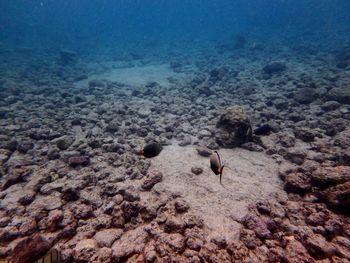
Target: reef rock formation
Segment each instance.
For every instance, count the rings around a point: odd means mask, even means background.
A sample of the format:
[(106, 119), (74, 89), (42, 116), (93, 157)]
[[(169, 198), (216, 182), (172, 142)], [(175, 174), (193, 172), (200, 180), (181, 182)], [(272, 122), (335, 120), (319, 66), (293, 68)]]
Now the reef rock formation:
[(215, 134), (217, 143), (221, 146), (229, 148), (239, 146), (246, 142), (250, 141), (252, 138), (252, 130), (249, 118), (248, 117), (240, 106), (234, 106), (226, 109), (224, 113), (221, 116), (216, 126), (217, 130)]

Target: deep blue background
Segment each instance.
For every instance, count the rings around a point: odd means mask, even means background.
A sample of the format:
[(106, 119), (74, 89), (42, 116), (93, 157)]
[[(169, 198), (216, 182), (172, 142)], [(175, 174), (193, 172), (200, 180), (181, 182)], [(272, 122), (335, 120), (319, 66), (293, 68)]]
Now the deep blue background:
[(297, 35), (307, 32), (321, 32), (341, 35), (344, 30), (348, 32), (350, 27), (350, 0), (344, 0), (178, 0), (66, 0), (0, 0), (0, 44), (16, 46), (34, 46), (41, 47), (56, 46), (60, 47), (109, 46), (116, 44), (140, 44), (154, 41), (172, 43), (191, 41), (195, 39), (224, 40), (238, 33), (248, 36), (256, 34), (266, 38), (280, 36), (293, 33)]

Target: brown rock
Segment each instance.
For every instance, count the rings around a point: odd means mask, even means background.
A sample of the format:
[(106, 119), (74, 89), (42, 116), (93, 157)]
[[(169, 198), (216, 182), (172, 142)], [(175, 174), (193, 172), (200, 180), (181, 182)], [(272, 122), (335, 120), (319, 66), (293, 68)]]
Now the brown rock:
[(288, 242), (288, 243), (285, 250), (285, 257), (288, 263), (292, 263), (309, 262), (313, 262), (312, 258), (309, 255), (306, 249), (305, 248), (299, 241), (293, 239)]
[(42, 224), (44, 228), (45, 229), (50, 232), (54, 232), (59, 226), (59, 225), (63, 218), (63, 214), (61, 210), (53, 210), (52, 212), (51, 210), (48, 216), (48, 217), (43, 220)]
[(75, 167), (81, 165), (81, 166), (85, 166), (89, 164), (90, 162), (90, 158), (87, 156), (73, 156), (68, 158), (68, 163), (71, 167)]
[(191, 168), (191, 172), (196, 175), (198, 175), (202, 173), (203, 173), (203, 168), (198, 166), (195, 166)]
[(328, 204), (335, 207), (348, 208), (350, 205), (350, 181), (347, 182), (330, 188), (329, 188), (323, 191), (321, 194)]
[(184, 222), (180, 219), (174, 216), (169, 216), (166, 221), (165, 224), (165, 228), (164, 228), (166, 232), (179, 232), (179, 233), (183, 231), (185, 227), (185, 226)]
[(305, 246), (310, 254), (311, 255), (315, 258), (318, 259), (326, 258), (334, 255), (336, 251), (334, 246), (330, 243), (326, 241), (326, 240), (322, 235), (318, 234), (314, 234), (307, 238)]
[(255, 232), (256, 236), (260, 238), (269, 238), (271, 235), (271, 233), (267, 227), (267, 225), (265, 221), (261, 218), (255, 215), (251, 214), (247, 214), (242, 220), (243, 225), (247, 228)]
[(348, 166), (338, 166), (336, 167), (325, 167), (319, 168), (312, 174), (311, 179), (311, 183), (312, 185), (322, 189), (334, 186), (338, 184), (344, 183), (348, 181), (350, 181), (350, 167)]
[(95, 234), (94, 238), (97, 242), (97, 244), (101, 247), (106, 247), (110, 248), (115, 240), (119, 239), (122, 236), (123, 232), (121, 229), (105, 229), (100, 231)]
[(209, 157), (212, 153), (213, 152), (209, 149), (205, 147), (201, 147), (199, 146), (195, 148), (197, 149), (196, 150), (200, 156), (207, 157)]
[(177, 213), (182, 213), (186, 212), (189, 208), (189, 207), (188, 203), (184, 200), (182, 199), (178, 199), (175, 203), (175, 208)]
[(83, 239), (77, 243), (73, 251), (74, 257), (79, 260), (82, 261), (84, 261), (93, 262), (98, 250), (97, 242), (93, 239)]
[(112, 246), (114, 260), (118, 262), (118, 261), (131, 255), (134, 254), (143, 252), (146, 243), (147, 237), (147, 233), (141, 228), (137, 228), (126, 232), (123, 236), (122, 234), (121, 238), (115, 241)]
[(147, 191), (151, 190), (155, 184), (160, 183), (162, 181), (163, 177), (162, 173), (158, 171), (152, 171), (148, 173), (146, 179), (144, 181), (141, 186), (142, 188), (143, 189)]
[(291, 173), (285, 176), (285, 190), (288, 192), (292, 192), (300, 194), (303, 194), (309, 191), (310, 191), (311, 188), (310, 181), (307, 175), (302, 173)]
[(37, 234), (33, 235), (33, 236), (26, 238), (18, 243), (14, 248), (12, 254), (12, 262), (15, 263), (29, 263), (33, 262), (48, 252), (51, 247), (50, 243), (44, 239), (41, 235)]

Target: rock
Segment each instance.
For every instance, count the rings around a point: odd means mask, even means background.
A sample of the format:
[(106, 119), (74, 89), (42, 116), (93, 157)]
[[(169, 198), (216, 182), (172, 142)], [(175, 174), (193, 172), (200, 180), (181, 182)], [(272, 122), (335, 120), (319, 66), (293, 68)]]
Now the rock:
[(303, 128), (301, 129), (297, 129), (295, 130), (295, 134), (296, 138), (300, 139), (305, 142), (310, 142), (314, 141), (315, 136), (313, 132), (307, 129)]
[(119, 229), (105, 229), (100, 231), (95, 234), (94, 238), (99, 246), (100, 247), (106, 247), (110, 248), (115, 240), (119, 239), (122, 235), (123, 234), (123, 230)]
[(230, 148), (234, 147), (239, 146), (244, 143), (250, 141), (252, 138), (252, 130), (248, 116), (244, 113), (243, 109), (239, 106), (234, 106), (226, 109), (224, 113), (221, 116), (216, 126), (217, 129), (215, 135), (217, 143), (221, 146)]
[(288, 243), (285, 249), (285, 257), (287, 261), (288, 262), (292, 263), (307, 262), (313, 262), (313, 260), (308, 253), (304, 246), (298, 241), (294, 239), (291, 239)]
[(213, 152), (209, 149), (204, 147), (197, 146), (196, 149), (196, 150), (200, 156), (207, 157), (209, 157), (212, 153)]
[(293, 163), (300, 165), (304, 163), (306, 157), (306, 153), (304, 151), (300, 150), (293, 149), (288, 151), (287, 151), (285, 155), (283, 156), (284, 158), (285, 159)]
[(122, 259), (128, 258), (131, 255), (138, 253), (142, 253), (144, 249), (145, 245), (147, 241), (147, 233), (141, 228), (137, 228), (126, 232), (123, 236), (122, 234), (121, 238), (115, 241), (112, 246), (113, 253), (113, 257), (116, 262), (118, 262)]
[(198, 166), (195, 166), (191, 168), (191, 172), (196, 175), (198, 175), (202, 173), (203, 173), (203, 168)]
[(276, 74), (280, 73), (286, 70), (286, 64), (284, 62), (274, 61), (275, 62), (271, 62), (263, 67), (263, 72), (269, 75)]
[(261, 152), (265, 150), (259, 145), (253, 142), (246, 142), (241, 145), (241, 148), (251, 151), (257, 152)]
[(175, 204), (175, 208), (177, 213), (182, 213), (186, 212), (189, 208), (189, 207), (188, 203), (184, 200), (183, 199), (180, 199), (176, 200)]
[(345, 209), (349, 207), (350, 205), (350, 181), (348, 181), (348, 182), (331, 187), (321, 192), (322, 199), (324, 199), (330, 206), (343, 208)]
[(322, 109), (326, 111), (329, 111), (334, 110), (338, 108), (339, 108), (340, 104), (339, 102), (335, 101), (328, 101), (324, 102), (321, 106)]
[(321, 259), (333, 256), (334, 255), (336, 251), (334, 246), (330, 243), (326, 241), (326, 240), (322, 235), (318, 234), (314, 234), (307, 238), (305, 245), (306, 248), (310, 254), (312, 256), (317, 259)]
[(50, 211), (48, 217), (43, 220), (42, 224), (46, 230), (50, 232), (54, 232), (59, 226), (59, 225), (63, 219), (63, 214), (61, 210), (52, 210), (54, 211)]
[(306, 175), (302, 173), (291, 173), (287, 175), (286, 174), (285, 181), (285, 187), (284, 187), (287, 192), (291, 192), (300, 194), (304, 194), (311, 190), (311, 186), (309, 177)]
[(56, 144), (57, 147), (61, 150), (67, 150), (72, 143), (73, 143), (75, 139), (73, 137), (69, 136), (65, 136), (67, 135), (63, 136), (62, 136), (51, 141)]
[(350, 86), (345, 86), (340, 88), (336, 87), (329, 90), (325, 97), (329, 100), (333, 100), (342, 103), (350, 104)]
[(31, 171), (27, 169), (13, 169), (15, 170), (11, 170), (6, 177), (5, 180), (4, 184), (2, 186), (2, 190), (5, 190), (11, 186), (25, 181), (25, 178), (31, 174)]
[(114, 120), (111, 121), (111, 123), (110, 121), (106, 127), (106, 131), (109, 132), (114, 133), (118, 131), (121, 125), (118, 121)]
[(96, 254), (98, 250), (98, 246), (96, 241), (93, 239), (84, 239), (78, 242), (73, 250), (73, 253), (75, 258), (80, 260), (81, 261), (93, 262), (94, 261), (93, 258)]
[(152, 189), (154, 185), (161, 182), (163, 178), (163, 174), (161, 172), (157, 171), (152, 171), (148, 173), (146, 178), (143, 182), (141, 186), (144, 190), (148, 191)]
[(39, 234), (35, 234), (35, 235), (26, 238), (19, 242), (14, 248), (12, 254), (11, 262), (16, 263), (29, 263), (33, 262), (48, 252), (51, 247), (51, 244), (47, 241), (40, 235)]
[(294, 98), (298, 103), (303, 104), (308, 104), (312, 102), (317, 99), (318, 95), (318, 94), (314, 88), (301, 88), (296, 91), (294, 95)]
[(264, 238), (265, 239), (270, 238), (271, 234), (272, 233), (268, 230), (267, 225), (261, 218), (252, 214), (247, 214), (242, 220), (243, 225), (247, 228), (255, 232), (256, 236), (260, 238)]
[(184, 231), (185, 226), (184, 222), (180, 219), (174, 216), (169, 216), (166, 221), (165, 223), (164, 230), (167, 232), (178, 232), (180, 233)]
[(124, 217), (126, 221), (130, 220), (133, 217), (137, 217), (139, 213), (141, 207), (140, 206), (138, 203), (134, 202), (133, 203), (124, 201), (122, 204), (122, 209)]
[(68, 158), (68, 163), (71, 167), (84, 166), (88, 165), (90, 162), (90, 158), (87, 156), (73, 156)]
[(325, 167), (319, 168), (311, 174), (311, 183), (312, 185), (317, 187), (323, 189), (330, 187), (350, 181), (350, 167), (348, 166), (338, 166), (334, 167)]

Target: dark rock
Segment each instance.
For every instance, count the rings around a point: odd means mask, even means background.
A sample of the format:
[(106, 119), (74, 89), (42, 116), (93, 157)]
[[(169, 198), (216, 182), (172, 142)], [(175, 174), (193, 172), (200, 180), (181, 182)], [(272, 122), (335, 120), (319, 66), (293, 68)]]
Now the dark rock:
[(309, 177), (306, 175), (302, 173), (291, 173), (285, 176), (285, 190), (288, 192), (298, 193), (299, 194), (303, 194), (311, 190), (311, 186)]
[(312, 102), (318, 98), (318, 94), (314, 88), (304, 88), (297, 90), (295, 93), (294, 98), (298, 103), (303, 104), (308, 104)]
[(212, 153), (212, 151), (211, 150), (204, 147), (197, 146), (196, 149), (196, 150), (200, 156), (207, 157), (209, 157)]
[(67, 135), (60, 137), (53, 140), (51, 141), (56, 144), (56, 145), (60, 150), (64, 150), (68, 149), (70, 145), (74, 142), (74, 138), (70, 136), (65, 136)]
[(93, 88), (98, 87), (102, 88), (105, 87), (105, 83), (101, 80), (94, 79), (94, 80), (89, 81), (89, 87)]
[(106, 131), (109, 132), (113, 133), (118, 131), (121, 125), (118, 121), (114, 120), (111, 121), (111, 123), (110, 121), (106, 127)]
[(313, 258), (311, 258), (306, 249), (300, 242), (294, 239), (293, 239), (289, 241), (285, 249), (285, 257), (287, 261), (288, 262), (292, 263), (307, 262), (314, 262)]
[(14, 248), (12, 254), (11, 262), (16, 263), (29, 263), (33, 262), (48, 252), (51, 247), (51, 244), (47, 241), (40, 235), (38, 234), (34, 234), (36, 235), (26, 238), (18, 243)]
[(198, 166), (193, 167), (191, 168), (191, 172), (196, 175), (198, 175), (202, 173), (203, 173), (203, 168)]
[(322, 189), (334, 186), (338, 184), (344, 183), (348, 181), (350, 181), (350, 167), (346, 166), (338, 166), (334, 167), (325, 167), (319, 168), (311, 174), (311, 181), (312, 185)]
[(264, 65), (263, 72), (269, 75), (280, 73), (286, 70), (286, 64), (284, 62), (280, 62), (276, 61), (275, 62), (271, 62), (265, 66)]
[(306, 157), (306, 153), (304, 151), (298, 150), (289, 150), (289, 152), (288, 150), (284, 156), (283, 155), (284, 159), (285, 159), (293, 163), (300, 165), (304, 163)]
[(268, 135), (271, 131), (272, 129), (270, 125), (266, 123), (258, 127), (254, 130), (254, 134), (259, 136), (262, 135)]
[(81, 166), (85, 166), (89, 164), (90, 162), (90, 158), (87, 156), (73, 156), (68, 158), (68, 163), (71, 167), (75, 167), (81, 165)]
[(345, 86), (341, 88), (331, 88), (333, 89), (329, 90), (325, 97), (329, 100), (333, 100), (342, 103), (350, 104), (350, 86)]
[(296, 129), (295, 132), (296, 138), (300, 139), (305, 142), (310, 142), (314, 141), (315, 136), (313, 132), (309, 130), (304, 128), (305, 129)]
[(230, 148), (234, 147), (239, 146), (244, 143), (250, 141), (252, 138), (252, 130), (249, 119), (245, 113), (244, 113), (242, 108), (238, 106), (234, 106), (226, 109), (224, 113), (221, 116), (216, 126), (217, 128), (216, 135), (215, 133), (217, 143), (221, 146)]
[(177, 232), (181, 233), (185, 228), (185, 226), (184, 222), (180, 219), (174, 216), (169, 216), (166, 221), (165, 223), (164, 230), (167, 232)]
[(254, 231), (257, 237), (266, 239), (271, 237), (271, 233), (267, 227), (267, 225), (262, 218), (252, 214), (247, 214), (242, 220), (243, 225), (250, 230)]
[(24, 141), (20, 141), (17, 146), (17, 150), (21, 153), (25, 154), (26, 153), (30, 150), (33, 149), (34, 145), (33, 142), (32, 142), (28, 140), (22, 140)]
[(148, 191), (152, 189), (154, 185), (161, 182), (163, 178), (163, 176), (161, 172), (157, 171), (152, 171), (148, 173), (146, 178), (143, 182), (141, 186), (142, 188), (143, 189)]
[(78, 200), (80, 196), (79, 193), (79, 191), (72, 188), (68, 188), (70, 187), (67, 188), (63, 190), (62, 189), (62, 194), (61, 198), (65, 201), (67, 202), (74, 201)]
[(139, 204), (135, 202), (128, 202), (124, 201), (122, 204), (122, 209), (125, 220), (128, 221), (133, 217), (137, 217), (139, 213), (140, 209), (141, 208)]
[(339, 108), (340, 104), (339, 102), (335, 101), (328, 101), (324, 102), (321, 106), (322, 109), (326, 111), (329, 111), (334, 110), (338, 108)]
[(182, 213), (186, 212), (189, 208), (189, 207), (188, 203), (184, 200), (182, 199), (180, 199), (176, 201), (175, 204), (175, 208), (177, 213)]
[(330, 243), (326, 241), (326, 240), (322, 235), (318, 234), (314, 234), (307, 238), (305, 246), (308, 251), (310, 255), (317, 259), (321, 259), (333, 256), (334, 255), (336, 251), (334, 246)]
[(243, 143), (241, 146), (241, 148), (251, 151), (258, 152), (262, 152), (264, 149), (259, 145), (253, 142), (245, 142), (247, 143)]
[(345, 208), (345, 209), (349, 207), (350, 205), (350, 181), (348, 181), (348, 182), (331, 187), (325, 190), (321, 193), (322, 198), (331, 206), (336, 207)]

